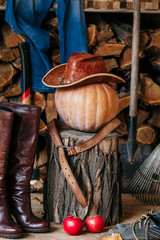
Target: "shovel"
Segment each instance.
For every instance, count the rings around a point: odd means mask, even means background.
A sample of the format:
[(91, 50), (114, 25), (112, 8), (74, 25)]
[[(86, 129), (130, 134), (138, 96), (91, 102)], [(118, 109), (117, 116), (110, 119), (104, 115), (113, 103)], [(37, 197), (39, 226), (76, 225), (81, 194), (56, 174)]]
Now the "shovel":
[(129, 185), (131, 178), (131, 177), (135, 172), (139, 166), (140, 163), (150, 154), (151, 150), (151, 149), (150, 145), (147, 145), (137, 144), (136, 140), (137, 120), (137, 98), (139, 74), (139, 56), (140, 34), (140, 0), (135, 0), (135, 6), (133, 14), (133, 28), (132, 51), (132, 58), (131, 71), (130, 94), (129, 119), (129, 132), (128, 141), (126, 142), (120, 142), (120, 146), (119, 144), (121, 155), (122, 153), (123, 171), (122, 188), (122, 192), (127, 193), (131, 192), (130, 191)]

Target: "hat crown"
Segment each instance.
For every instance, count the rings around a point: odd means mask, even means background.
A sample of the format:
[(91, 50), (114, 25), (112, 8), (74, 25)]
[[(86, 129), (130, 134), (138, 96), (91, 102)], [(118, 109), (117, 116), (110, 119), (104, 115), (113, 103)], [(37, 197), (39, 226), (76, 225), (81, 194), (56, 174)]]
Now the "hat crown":
[(97, 56), (91, 55), (93, 54), (78, 52), (80, 53), (73, 53), (70, 57), (67, 63), (65, 68), (64, 75), (63, 83), (70, 83), (75, 82), (85, 77), (89, 76), (93, 74), (102, 73), (106, 73), (106, 67), (103, 59), (101, 56)]

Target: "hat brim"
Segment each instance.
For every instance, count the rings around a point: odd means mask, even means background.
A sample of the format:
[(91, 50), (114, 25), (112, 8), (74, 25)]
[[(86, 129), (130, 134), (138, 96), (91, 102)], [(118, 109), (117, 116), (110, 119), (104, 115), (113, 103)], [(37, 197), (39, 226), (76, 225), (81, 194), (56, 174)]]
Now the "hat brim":
[(76, 86), (84, 85), (94, 83), (111, 83), (109, 82), (118, 83), (125, 83), (126, 81), (120, 77), (113, 74), (107, 73), (101, 73), (90, 75), (74, 82), (62, 84), (64, 71), (65, 69), (66, 63), (57, 66), (52, 69), (44, 76), (42, 80), (43, 84), (49, 87), (56, 88), (62, 88)]

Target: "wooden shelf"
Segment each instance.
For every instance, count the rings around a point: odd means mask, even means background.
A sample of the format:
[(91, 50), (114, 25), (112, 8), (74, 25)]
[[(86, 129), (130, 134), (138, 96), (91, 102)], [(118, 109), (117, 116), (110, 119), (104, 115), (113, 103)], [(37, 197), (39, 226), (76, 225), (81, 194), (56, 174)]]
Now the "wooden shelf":
[[(127, 13), (125, 14), (129, 13), (133, 13), (135, 11), (133, 10), (119, 9), (115, 10), (117, 9), (113, 10), (115, 9), (99, 9), (87, 8), (89, 9), (85, 9), (83, 10), (87, 13)], [(160, 10), (142, 10), (141, 13), (144, 14), (160, 14)], [(0, 11), (5, 11), (5, 6), (0, 6)], [(49, 11), (55, 11), (55, 8), (53, 8)]]
[[(110, 9), (95, 9), (90, 8), (83, 10), (88, 13), (132, 13), (135, 11), (133, 10), (117, 9), (118, 10)], [(160, 14), (160, 11), (154, 10), (141, 10), (141, 13), (144, 14)]]
[[(127, 13), (125, 14), (129, 13), (133, 13), (134, 11), (134, 10), (118, 9), (98, 9), (88, 8), (83, 10), (87, 13)], [(160, 10), (141, 10), (141, 13), (144, 14), (160, 14)], [(55, 8), (52, 8), (50, 11), (53, 12), (51, 11), (55, 11)]]

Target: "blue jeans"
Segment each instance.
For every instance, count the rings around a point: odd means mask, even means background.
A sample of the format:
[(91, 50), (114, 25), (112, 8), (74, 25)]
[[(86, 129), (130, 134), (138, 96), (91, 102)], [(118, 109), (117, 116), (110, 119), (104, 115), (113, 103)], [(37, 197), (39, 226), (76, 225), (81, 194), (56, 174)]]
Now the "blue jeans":
[[(50, 45), (50, 37), (47, 31), (41, 28), (42, 22), (46, 16), (54, 0), (7, 0), (6, 7), (5, 15), (5, 19), (12, 28), (14, 32), (25, 36), (28, 43), (29, 41), (30, 49), (31, 72), (32, 88), (33, 91), (44, 92), (51, 92), (56, 89), (48, 87), (42, 83), (42, 79), (45, 74), (53, 67), (48, 57), (48, 52)], [(67, 62), (70, 55), (74, 52), (88, 52), (87, 43), (87, 32), (84, 12), (83, 5), (83, 0), (56, 0), (57, 4), (56, 15), (58, 20), (59, 30), (60, 51), (61, 59), (61, 63)]]

